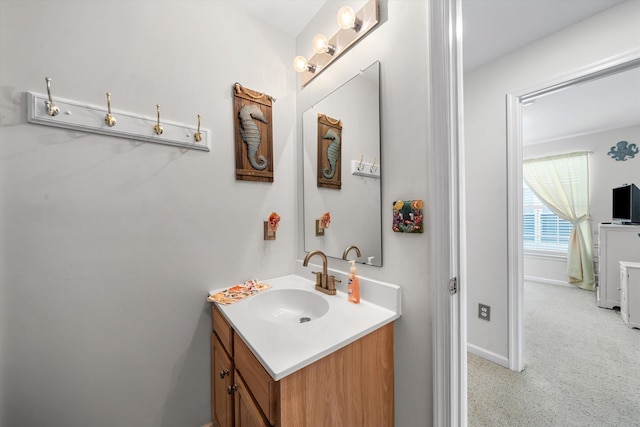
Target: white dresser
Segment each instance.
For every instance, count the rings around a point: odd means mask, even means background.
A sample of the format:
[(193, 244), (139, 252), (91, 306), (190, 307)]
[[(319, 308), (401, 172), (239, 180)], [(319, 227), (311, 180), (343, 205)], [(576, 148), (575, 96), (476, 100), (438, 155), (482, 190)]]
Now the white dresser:
[(599, 224), (598, 228), (599, 232), (599, 238), (598, 285), (596, 291), (596, 302), (599, 307), (610, 308), (620, 306), (621, 302), (620, 293), (620, 261), (627, 261), (640, 262), (640, 226), (632, 225)]
[(640, 262), (636, 262), (620, 261), (620, 268), (621, 297), (620, 314), (626, 326), (630, 328), (640, 328)]

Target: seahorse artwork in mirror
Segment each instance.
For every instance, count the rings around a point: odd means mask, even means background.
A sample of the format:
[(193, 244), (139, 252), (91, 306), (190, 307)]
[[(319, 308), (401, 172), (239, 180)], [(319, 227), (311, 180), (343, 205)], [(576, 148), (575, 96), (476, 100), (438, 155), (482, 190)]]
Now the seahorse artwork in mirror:
[(323, 176), (328, 179), (330, 179), (335, 175), (336, 167), (336, 163), (339, 156), (340, 150), (340, 138), (337, 134), (333, 129), (329, 129), (326, 133), (323, 138), (328, 139), (332, 141), (329, 145), (327, 149), (327, 159), (330, 165), (323, 169)]
[(235, 82), (234, 87), (234, 113), (236, 118), (235, 125), (235, 147), (236, 169), (236, 179), (269, 182), (273, 182), (273, 154), (272, 131), (272, 103), (276, 100), (269, 95), (246, 88)]
[(342, 184), (341, 179), (341, 164), (340, 160), (341, 156), (342, 129), (343, 125), (341, 120), (330, 117), (322, 113), (318, 113), (317, 119), (318, 131), (318, 149), (317, 182), (317, 186), (327, 188), (340, 189)]

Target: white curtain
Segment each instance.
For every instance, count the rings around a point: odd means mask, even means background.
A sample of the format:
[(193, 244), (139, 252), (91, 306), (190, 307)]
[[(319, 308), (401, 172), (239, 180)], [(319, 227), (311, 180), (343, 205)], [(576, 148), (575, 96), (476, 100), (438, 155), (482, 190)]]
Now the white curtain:
[(579, 152), (528, 160), (524, 160), (524, 178), (525, 182), (541, 201), (557, 216), (573, 224), (573, 230), (570, 238), (567, 259), (567, 273), (569, 282), (584, 289), (591, 290), (595, 289), (593, 262), (591, 228), (589, 210), (588, 159), (588, 152)]

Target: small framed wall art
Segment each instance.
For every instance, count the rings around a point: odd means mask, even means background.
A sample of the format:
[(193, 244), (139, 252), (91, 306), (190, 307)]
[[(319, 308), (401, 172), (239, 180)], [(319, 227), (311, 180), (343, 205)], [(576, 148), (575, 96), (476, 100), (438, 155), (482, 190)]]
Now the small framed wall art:
[(423, 215), (423, 200), (396, 200), (393, 205), (393, 231), (405, 233), (423, 233), (424, 226)]
[(236, 164), (236, 179), (254, 181), (273, 182), (274, 176), (273, 160), (272, 113), (273, 97), (244, 87), (235, 82), (234, 89), (235, 156)]

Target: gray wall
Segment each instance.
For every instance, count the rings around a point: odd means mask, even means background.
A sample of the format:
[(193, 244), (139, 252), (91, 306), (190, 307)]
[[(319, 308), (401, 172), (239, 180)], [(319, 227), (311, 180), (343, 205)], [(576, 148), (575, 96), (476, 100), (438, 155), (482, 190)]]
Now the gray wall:
[[(468, 310), (468, 343), (506, 363), (508, 355), (507, 256), (507, 179), (505, 94), (537, 85), (640, 46), (640, 30), (637, 24), (640, 17), (640, 1), (630, 0), (615, 7), (501, 58), (466, 75), (464, 80), (466, 167), (467, 244)], [(479, 302), (492, 306), (491, 322), (479, 320), (476, 314)], [(486, 224), (497, 224), (490, 227)]]
[[(303, 257), (301, 213), (302, 207), (301, 163), (301, 112), (359, 69), (380, 59), (382, 88), (382, 158), (386, 168), (382, 182), (384, 267), (358, 266), (361, 275), (402, 285), (404, 314), (396, 324), (396, 426), (431, 425), (432, 411), (431, 303), (429, 237), (431, 230), (428, 185), (430, 153), (428, 126), (427, 2), (381, 2), (383, 24), (301, 92), (290, 62), (295, 55), (305, 53), (315, 32), (309, 26), (296, 41), (272, 29), (228, 2), (121, 2), (1, 1), (0, 6), (0, 81), (2, 232), (1, 344), (2, 426), (200, 426), (209, 420), (209, 316), (206, 291), (257, 276), (263, 278), (293, 273), (295, 259)], [(212, 153), (184, 152), (174, 148), (27, 124), (25, 91), (45, 92), (44, 76), (53, 77), (53, 95), (100, 105), (107, 90), (112, 92), (113, 108), (154, 116), (156, 103), (162, 104), (162, 116), (171, 121), (192, 122), (198, 112), (214, 135)], [(237, 82), (275, 96), (274, 115), (275, 183), (269, 184), (234, 181), (232, 83)], [(427, 202), (425, 235), (393, 234), (391, 205), (395, 199), (423, 199)], [(262, 241), (262, 223), (274, 209), (282, 218), (277, 241)], [(319, 13), (335, 23), (335, 1)], [(332, 259), (329, 265), (346, 271), (347, 265)]]
[[(201, 426), (210, 419), (210, 311), (205, 299), (208, 291), (254, 277), (265, 278), (292, 273), (296, 254), (295, 73), (290, 65), (294, 52), (294, 39), (270, 28), (230, 2), (126, 2), (2, 1), (0, 17), (1, 99), (2, 250), (4, 263), (2, 282), (2, 383), (4, 390), (3, 426)], [(196, 124), (196, 114), (202, 114), (202, 125), (212, 130), (212, 152), (207, 153), (27, 124), (25, 90), (46, 93), (45, 76), (53, 77), (53, 95), (99, 105), (105, 101), (105, 91), (111, 91), (113, 108), (155, 117), (155, 104), (160, 103), (164, 120)], [(235, 181), (232, 85), (236, 82), (273, 95), (275, 181), (271, 184)], [(282, 218), (276, 241), (263, 241), (263, 222), (275, 210)]]
[[(381, 156), (384, 167), (382, 179), (382, 222), (383, 268), (358, 265), (359, 275), (399, 284), (402, 288), (402, 316), (395, 324), (395, 381), (396, 427), (431, 426), (432, 410), (432, 374), (431, 299), (429, 238), (435, 225), (431, 220), (428, 187), (431, 143), (428, 139), (428, 97), (427, 26), (428, 2), (381, 1), (381, 22), (377, 28), (297, 94), (298, 119), (305, 110), (340, 84), (378, 59), (381, 64)], [(392, 203), (399, 199), (425, 199), (425, 234), (405, 234), (392, 232)], [(311, 56), (311, 39), (319, 32), (334, 34), (326, 28), (335, 28), (335, 13), (341, 3), (328, 2), (297, 38), (296, 54)], [(330, 266), (348, 272), (348, 264), (343, 261), (331, 259)], [(298, 256), (303, 257), (302, 229), (299, 231)], [(298, 139), (302, 140), (302, 120), (298, 120)], [(302, 211), (302, 194), (299, 188), (299, 206)], [(303, 173), (299, 166), (299, 177)]]
[[(612, 189), (627, 183), (634, 183), (640, 186), (640, 161), (638, 157), (624, 161), (616, 161), (607, 155), (612, 146), (623, 140), (633, 143), (640, 140), (640, 126), (634, 126), (563, 139), (546, 143), (536, 144), (524, 147), (524, 158), (533, 158), (564, 153), (582, 151), (591, 151), (589, 158), (590, 211), (594, 246), (598, 241), (598, 224), (604, 222), (611, 222), (612, 194)], [(525, 256), (524, 268), (525, 276), (532, 277), (551, 282), (566, 282), (566, 258), (562, 260), (551, 260), (542, 258)], [(597, 256), (597, 250), (594, 250), (594, 256)]]

